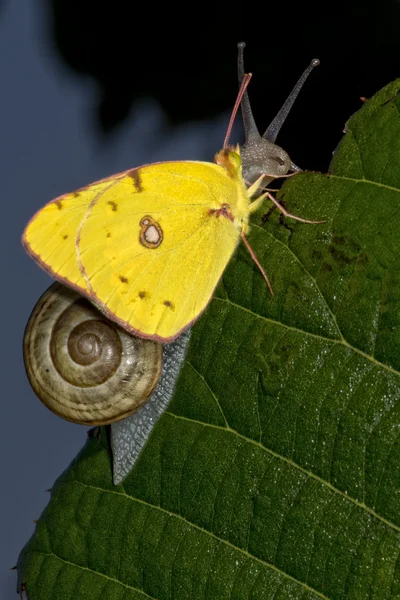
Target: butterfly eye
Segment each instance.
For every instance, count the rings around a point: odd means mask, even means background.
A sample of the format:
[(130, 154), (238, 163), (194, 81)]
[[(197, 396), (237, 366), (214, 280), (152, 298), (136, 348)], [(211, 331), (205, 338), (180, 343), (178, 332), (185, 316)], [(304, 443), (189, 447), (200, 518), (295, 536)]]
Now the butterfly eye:
[(241, 160), (240, 156), (237, 152), (233, 151), (232, 150), (229, 154), (229, 157), (230, 159), (234, 164), (237, 169), (239, 169), (241, 165)]

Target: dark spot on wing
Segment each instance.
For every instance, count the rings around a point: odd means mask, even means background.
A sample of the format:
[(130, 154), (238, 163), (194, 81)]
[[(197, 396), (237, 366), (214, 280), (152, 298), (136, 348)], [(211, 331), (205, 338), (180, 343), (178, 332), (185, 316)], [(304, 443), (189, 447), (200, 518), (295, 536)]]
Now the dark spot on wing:
[(111, 207), (112, 211), (117, 211), (117, 203), (113, 201), (109, 201), (107, 202)]
[(106, 237), (109, 238), (111, 237), (111, 233), (109, 232), (107, 232)]
[(138, 294), (139, 298), (144, 299), (147, 297), (147, 293), (144, 291), (140, 291)]
[(138, 193), (143, 192), (143, 187), (139, 169), (134, 169), (129, 172), (128, 171), (128, 176), (132, 178), (134, 185), (134, 186)]
[(72, 195), (75, 199), (76, 198), (80, 196), (80, 192), (76, 191), (72, 193)]
[(119, 275), (119, 278), (122, 283), (128, 283), (128, 279), (124, 276), (123, 275)]
[(171, 301), (167, 300), (165, 300), (163, 304), (167, 307), (171, 309), (172, 310), (174, 310), (174, 305)]
[(55, 203), (55, 204), (60, 211), (63, 207), (62, 202), (60, 200), (56, 200)]
[(66, 235), (63, 235), (63, 239), (66, 240), (68, 238), (68, 234), (64, 234)]

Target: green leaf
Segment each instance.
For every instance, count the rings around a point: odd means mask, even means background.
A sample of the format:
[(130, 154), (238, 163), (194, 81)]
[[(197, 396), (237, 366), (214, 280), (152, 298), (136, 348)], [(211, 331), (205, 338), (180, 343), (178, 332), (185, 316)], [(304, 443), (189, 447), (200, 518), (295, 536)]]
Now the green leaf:
[(400, 100), (398, 80), (381, 91), (353, 116), (327, 176), (313, 173), (298, 174), (283, 187), (283, 199), (292, 212), (306, 218), (328, 220), (323, 226), (289, 222), (290, 230), (280, 225), (277, 210), (262, 228), (255, 219), (250, 240), (261, 263), (266, 267), (276, 294), (272, 299), (260, 274), (243, 246), (234, 257), (209, 308), (194, 328), (189, 354), (170, 408), (157, 425), (134, 470), (121, 486), (113, 486), (108, 444), (91, 439), (67, 471), (60, 477), (34, 534), (20, 555), (19, 580), (25, 584), (29, 600), (131, 599), (206, 600), (315, 600), (319, 599), (382, 600), (400, 598), (400, 401)]

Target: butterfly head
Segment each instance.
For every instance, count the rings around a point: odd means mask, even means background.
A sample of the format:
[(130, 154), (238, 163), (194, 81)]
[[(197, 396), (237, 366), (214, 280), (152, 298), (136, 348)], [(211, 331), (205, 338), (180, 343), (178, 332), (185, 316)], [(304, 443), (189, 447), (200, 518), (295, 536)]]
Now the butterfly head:
[(239, 147), (238, 145), (234, 147), (229, 146), (221, 150), (216, 154), (214, 159), (216, 164), (217, 164), (225, 169), (230, 177), (234, 179), (241, 175), (242, 164)]

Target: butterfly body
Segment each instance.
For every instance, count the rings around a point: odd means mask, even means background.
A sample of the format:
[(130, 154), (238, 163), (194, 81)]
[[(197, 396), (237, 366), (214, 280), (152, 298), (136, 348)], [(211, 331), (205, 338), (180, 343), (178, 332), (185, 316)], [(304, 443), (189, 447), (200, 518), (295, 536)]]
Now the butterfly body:
[(131, 332), (140, 336), (165, 342), (173, 340), (200, 315), (207, 305), (217, 284), (239, 241), (241, 232), (248, 230), (250, 199), (241, 174), (240, 156), (235, 152), (223, 150), (216, 157), (216, 164), (201, 162), (173, 162), (157, 163), (124, 172), (53, 200), (38, 212), (27, 226), (23, 236), (23, 243), (28, 253), (51, 275), (86, 296), (105, 314)]

